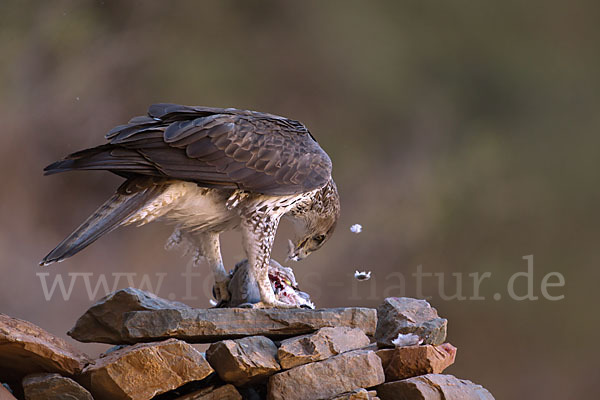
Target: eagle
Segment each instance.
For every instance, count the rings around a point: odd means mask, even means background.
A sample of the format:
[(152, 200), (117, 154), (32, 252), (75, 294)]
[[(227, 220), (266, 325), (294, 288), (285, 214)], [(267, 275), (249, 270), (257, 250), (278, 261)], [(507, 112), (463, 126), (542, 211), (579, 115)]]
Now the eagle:
[(290, 245), (288, 259), (300, 260), (322, 247), (333, 234), (340, 212), (339, 194), (332, 178), (332, 161), (306, 127), (298, 121), (266, 113), (230, 108), (218, 108), (161, 103), (150, 106), (147, 115), (132, 118), (127, 124), (116, 126), (105, 135), (108, 143), (73, 153), (45, 168), (45, 175), (78, 170), (107, 170), (126, 179), (113, 195), (41, 261), (40, 265), (48, 265), (71, 257), (105, 234), (121, 226), (132, 224), (143, 225), (155, 220), (162, 220), (175, 224), (175, 229), (167, 244), (167, 249), (183, 244), (193, 249), (195, 264), (206, 259), (215, 278), (214, 294), (219, 304), (226, 304), (231, 297), (228, 288), (229, 276), (222, 261), (219, 236), (223, 231), (241, 229), (242, 245), (248, 259), (249, 273), (258, 286), (259, 298), (251, 306), (258, 308), (288, 308), (297, 306), (279, 300), (275, 295), (268, 273), (272, 247), (280, 219), (284, 216), (292, 218), (298, 235)]

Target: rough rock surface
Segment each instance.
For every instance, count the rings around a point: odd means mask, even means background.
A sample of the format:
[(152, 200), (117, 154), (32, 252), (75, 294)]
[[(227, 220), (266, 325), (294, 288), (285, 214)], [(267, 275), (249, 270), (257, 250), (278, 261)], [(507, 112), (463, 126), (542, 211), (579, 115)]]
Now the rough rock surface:
[(40, 373), (26, 376), (22, 382), (26, 400), (93, 400), (91, 394), (83, 387), (73, 380), (55, 373)]
[(377, 354), (381, 359), (385, 374), (386, 381), (394, 381), (429, 373), (438, 374), (454, 363), (457, 349), (448, 342), (439, 346), (425, 345), (419, 345), (378, 350)]
[(146, 400), (158, 394), (172, 390), (192, 381), (201, 380), (208, 376), (213, 370), (201, 354), (192, 346), (184, 342), (174, 339), (161, 342), (149, 343), (143, 343), (117, 350), (97, 360), (95, 364), (89, 366), (83, 371), (80, 381), (92, 394), (95, 400)]
[[(369, 335), (374, 334), (377, 321), (376, 310), (365, 308), (345, 308), (312, 310), (300, 309), (261, 309), (220, 308), (216, 309), (167, 309), (151, 311), (141, 311), (126, 313), (119, 343), (134, 343), (142, 341), (159, 340), (173, 337), (193, 343), (211, 343), (218, 340), (233, 339), (248, 336), (260, 335), (272, 338), (284, 338), (313, 332), (323, 327), (340, 326), (359, 328)], [(87, 338), (93, 338), (93, 331)], [(93, 341), (101, 341), (99, 337)]]
[(120, 331), (123, 325), (123, 317), (124, 313), (134, 311), (142, 311), (166, 309), (185, 309), (190, 307), (182, 303), (170, 301), (159, 297), (151, 293), (130, 287), (125, 289), (119, 290), (101, 299), (85, 312), (77, 321), (75, 325), (67, 334), (80, 342), (96, 342), (114, 344), (120, 344), (124, 343), (120, 339)]
[(217, 387), (212, 386), (193, 392), (181, 397), (179, 397), (175, 400), (242, 400), (242, 397), (235, 387), (231, 383), (223, 386)]
[(73, 375), (80, 372), (91, 360), (83, 353), (74, 348), (61, 339), (55, 336), (32, 323), (0, 314), (0, 376), (7, 381), (19, 381), (26, 375), (38, 372), (55, 372), (67, 375)]
[(16, 400), (16, 399), (7, 388), (0, 384), (0, 400)]
[(375, 390), (368, 391), (365, 389), (361, 388), (332, 397), (327, 400), (379, 400), (379, 399)]
[(267, 400), (305, 400), (329, 398), (358, 388), (371, 387), (384, 382), (384, 374), (380, 358), (372, 351), (356, 350), (335, 356), (326, 360), (299, 366), (274, 375), (269, 378)]
[(402, 298), (386, 298), (383, 303), (377, 310), (378, 317), (377, 326), (375, 337), (380, 346), (395, 346), (394, 341), (403, 335), (413, 334), (421, 338), (424, 344), (438, 345), (444, 343), (446, 336), (447, 320), (439, 317), (436, 310), (425, 300), (421, 300), (401, 297)]
[(493, 396), (485, 388), (470, 381), (458, 379), (451, 375), (428, 374), (399, 381), (391, 382), (381, 385), (376, 388), (379, 397), (383, 400), (494, 400)]
[(315, 333), (292, 338), (282, 341), (277, 353), (278, 358), (282, 368), (287, 369), (311, 362), (323, 360), (335, 355), (364, 347), (369, 345), (370, 341), (363, 331), (357, 328), (339, 327), (327, 327), (321, 329)]
[(271, 340), (263, 336), (253, 336), (236, 340), (227, 340), (218, 342), (211, 345), (206, 352), (206, 357), (208, 361), (218, 374), (220, 378), (237, 386), (241, 386), (251, 382), (256, 382), (264, 379), (282, 369), (276, 359), (277, 353), (277, 347)]
[[(493, 400), (491, 394), (479, 385), (439, 373), (454, 362), (457, 349), (448, 343), (436, 345), (445, 339), (447, 322), (426, 301), (406, 298), (388, 298), (378, 309), (352, 308), (310, 310), (304, 309), (256, 309), (234, 308), (194, 309), (181, 303), (171, 302), (139, 290), (129, 288), (109, 295), (89, 309), (69, 334), (80, 340), (117, 344), (94, 361), (33, 324), (0, 314), (0, 378), (9, 384), (13, 394), (0, 386), (0, 400), (72, 399), (97, 400), (261, 400), (305, 400), (316, 399), (339, 400), (419, 399), (426, 400)], [(278, 269), (279, 276), (270, 277), (272, 283), (283, 282), (294, 289), (294, 279)], [(194, 343), (212, 343), (205, 356), (187, 342)]]

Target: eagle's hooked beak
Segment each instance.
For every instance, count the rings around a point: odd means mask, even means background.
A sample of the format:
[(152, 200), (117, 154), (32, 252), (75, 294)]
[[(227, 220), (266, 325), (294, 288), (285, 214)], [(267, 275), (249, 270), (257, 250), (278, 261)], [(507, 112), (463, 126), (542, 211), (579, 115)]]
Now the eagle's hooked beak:
[(288, 239), (288, 251), (287, 260), (298, 261), (299, 261), (305, 258), (306, 256), (303, 246), (306, 242), (307, 241), (300, 242), (296, 247), (292, 241)]

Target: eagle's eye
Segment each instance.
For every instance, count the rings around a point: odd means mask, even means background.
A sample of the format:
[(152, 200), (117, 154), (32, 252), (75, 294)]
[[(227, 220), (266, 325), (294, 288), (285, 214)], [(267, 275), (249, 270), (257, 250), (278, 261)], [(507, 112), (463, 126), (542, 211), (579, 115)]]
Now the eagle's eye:
[(313, 237), (313, 240), (319, 244), (323, 242), (325, 239), (325, 235), (321, 234), (320, 234)]

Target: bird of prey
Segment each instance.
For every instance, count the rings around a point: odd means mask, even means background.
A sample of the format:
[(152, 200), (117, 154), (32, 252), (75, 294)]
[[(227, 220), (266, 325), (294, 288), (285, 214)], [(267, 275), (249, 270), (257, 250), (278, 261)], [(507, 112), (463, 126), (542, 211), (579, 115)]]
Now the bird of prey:
[(113, 196), (101, 206), (80, 226), (41, 261), (41, 266), (59, 262), (77, 253), (106, 233), (120, 226), (135, 223), (141, 225), (159, 219), (175, 223), (176, 227), (166, 247), (173, 247), (184, 242), (195, 249), (196, 261), (206, 259), (214, 275), (216, 300), (226, 303), (230, 297), (227, 287), (229, 276), (224, 267), (220, 250), (219, 234), (227, 230), (241, 228), (243, 247), (250, 265), (250, 272), (258, 285), (260, 299), (254, 307), (293, 307), (275, 298), (268, 274), (271, 250), (280, 218), (287, 215), (294, 220), (298, 232), (288, 257), (298, 261), (321, 247), (332, 235), (339, 215), (340, 205), (336, 186), (331, 176), (332, 162), (305, 126), (300, 122), (271, 114), (230, 108), (214, 108), (160, 103), (150, 106), (147, 116), (134, 117), (126, 124), (115, 127), (106, 134), (107, 144), (76, 152), (46, 167), (45, 175), (76, 170), (106, 170), (127, 178)]

